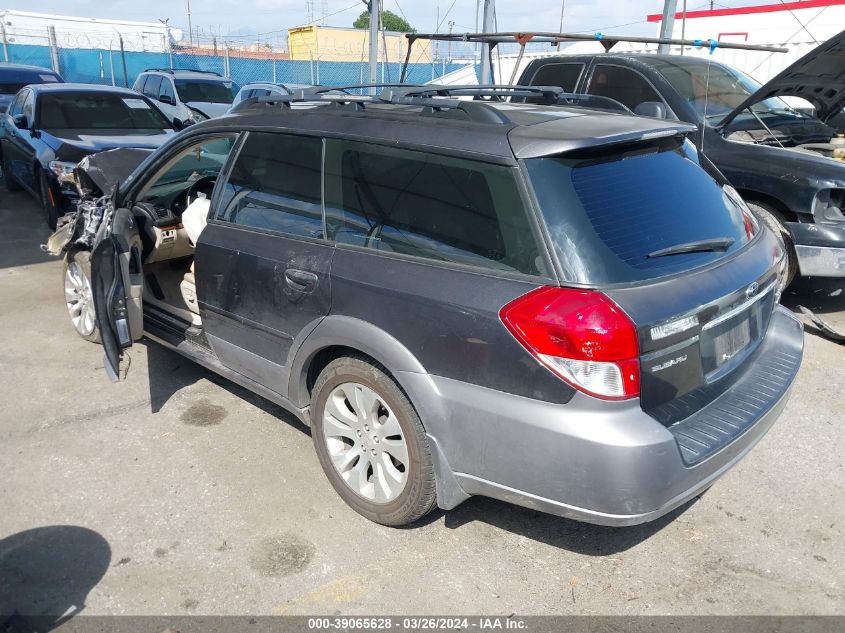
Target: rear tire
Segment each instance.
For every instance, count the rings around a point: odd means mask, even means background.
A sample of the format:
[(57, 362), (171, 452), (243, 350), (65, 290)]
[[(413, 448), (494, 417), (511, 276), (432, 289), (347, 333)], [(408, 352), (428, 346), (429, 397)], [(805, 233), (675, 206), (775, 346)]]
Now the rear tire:
[(48, 178), (42, 170), (39, 170), (39, 182), (41, 203), (46, 223), (51, 230), (55, 231), (57, 226), (58, 220), (61, 213), (58, 205), (56, 204), (55, 199), (51, 194), (51, 190)]
[(787, 260), (786, 271), (781, 290), (785, 290), (792, 282), (798, 271), (798, 265), (797, 256), (792, 238), (784, 225), (785, 220), (781, 214), (775, 209), (769, 205), (759, 202), (746, 202), (749, 208), (757, 219), (772, 231), (782, 242)]
[(97, 325), (92, 292), (90, 252), (86, 251), (75, 251), (67, 254), (64, 260), (63, 275), (66, 304), (73, 327), (82, 338), (93, 343), (100, 343), (100, 335)]
[(8, 161), (4, 155), (2, 159), (3, 181), (6, 189), (10, 192), (21, 190), (20, 184), (15, 179), (9, 166)]
[(320, 373), (312, 393), (312, 437), (321, 466), (335, 490), (350, 507), (369, 520), (388, 526), (400, 526), (415, 522), (431, 511), (436, 501), (434, 469), (429, 442), (422, 424), (410, 401), (382, 367), (364, 357), (351, 356), (335, 359)]

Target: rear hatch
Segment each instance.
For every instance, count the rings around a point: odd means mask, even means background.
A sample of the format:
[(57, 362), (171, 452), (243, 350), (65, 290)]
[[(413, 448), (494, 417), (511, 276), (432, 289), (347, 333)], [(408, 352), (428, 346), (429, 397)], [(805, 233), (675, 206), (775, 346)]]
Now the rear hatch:
[(774, 236), (758, 227), (733, 189), (717, 182), (698, 165), (695, 150), (679, 134), (526, 159), (524, 163), (546, 225), (564, 284), (600, 290), (621, 307), (637, 328), (640, 356), (640, 400), (643, 409), (668, 427), (684, 419), (713, 401), (747, 370), (766, 335), (778, 297), (779, 267), (783, 254)]

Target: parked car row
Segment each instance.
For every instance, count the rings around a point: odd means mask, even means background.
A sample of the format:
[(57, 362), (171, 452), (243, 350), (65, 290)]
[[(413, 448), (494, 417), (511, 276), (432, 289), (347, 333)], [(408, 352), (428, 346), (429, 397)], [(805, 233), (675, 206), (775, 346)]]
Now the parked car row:
[(215, 73), (192, 70), (150, 69), (139, 74), (132, 90), (98, 85), (64, 83), (62, 77), (48, 69), (3, 63), (0, 67), (0, 158), (5, 186), (9, 190), (23, 189), (33, 195), (43, 208), (45, 220), (54, 229), (60, 216), (75, 209), (78, 197), (73, 175), (74, 166), (86, 155), (118, 147), (157, 148), (170, 135), (190, 124), (225, 114), (239, 96), (291, 92), (284, 84), (259, 84), (247, 86), (239, 93), (235, 84)]

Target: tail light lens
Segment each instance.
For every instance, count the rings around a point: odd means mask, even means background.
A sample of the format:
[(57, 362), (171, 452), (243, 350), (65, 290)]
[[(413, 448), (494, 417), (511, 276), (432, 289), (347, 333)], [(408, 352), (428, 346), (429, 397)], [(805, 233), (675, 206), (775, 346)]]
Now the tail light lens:
[(500, 319), (517, 341), (550, 370), (578, 390), (599, 398), (613, 400), (629, 399), (639, 395), (640, 387), (639, 345), (635, 326), (619, 307), (603, 294), (595, 291), (548, 287), (540, 287), (504, 306), (500, 312)]

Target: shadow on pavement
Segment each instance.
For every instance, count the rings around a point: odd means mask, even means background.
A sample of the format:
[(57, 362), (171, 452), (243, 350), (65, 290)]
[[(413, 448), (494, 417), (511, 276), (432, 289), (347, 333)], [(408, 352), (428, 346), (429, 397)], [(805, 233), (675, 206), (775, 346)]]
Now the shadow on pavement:
[(12, 193), (0, 188), (0, 225), (4, 227), (0, 237), (0, 268), (6, 268), (55, 261), (55, 258), (41, 251), (40, 245), (45, 242), (50, 233), (38, 206), (28, 194), (21, 192)]
[(272, 416), (306, 433), (308, 429), (294, 414), (188, 359), (158, 343), (145, 339), (142, 344), (147, 348), (148, 372), (151, 408), (152, 414), (160, 411), (170, 398), (182, 389), (195, 383), (201, 379), (206, 379), (221, 387), (241, 399), (246, 401)]
[(87, 594), (97, 585), (108, 569), (111, 559), (111, 550), (106, 540), (95, 531), (78, 526), (58, 525), (31, 529), (0, 539), (0, 631), (18, 633), (52, 630), (84, 610)]
[(480, 521), (503, 530), (552, 546), (588, 556), (606, 556), (626, 551), (649, 538), (674, 521), (697, 501), (697, 497), (662, 517), (649, 523), (628, 527), (610, 527), (594, 525), (563, 518), (484, 497), (473, 497), (456, 508), (444, 513), (440, 511), (433, 513), (432, 520), (445, 513), (445, 526), (450, 529), (458, 529), (469, 522)]

